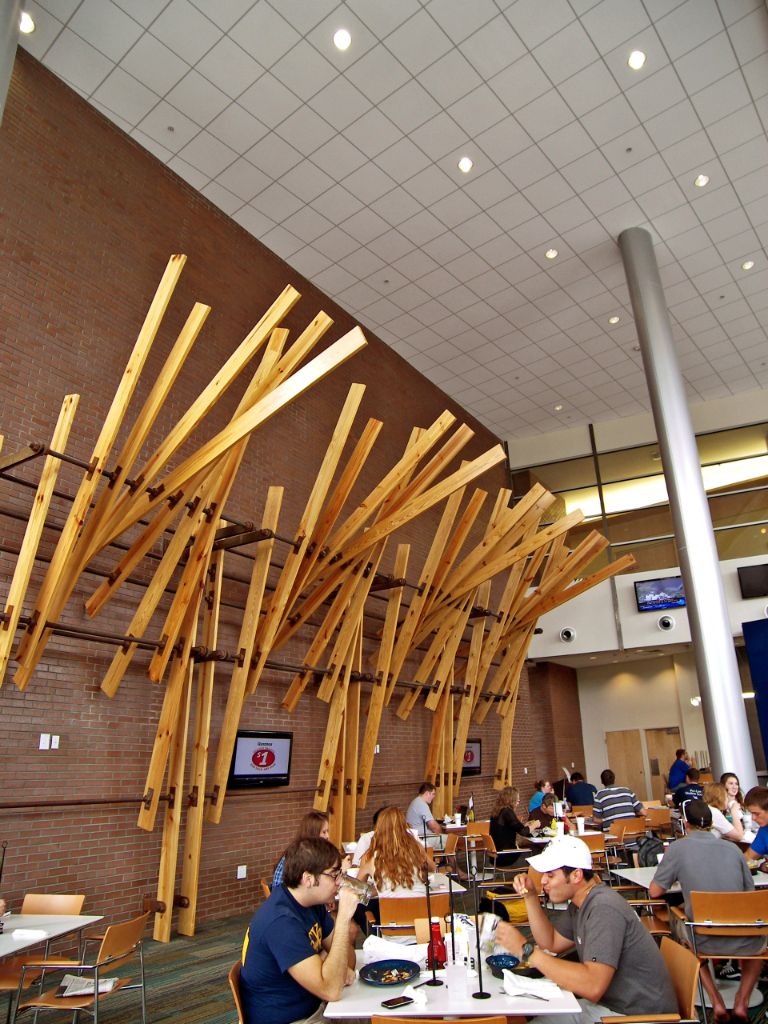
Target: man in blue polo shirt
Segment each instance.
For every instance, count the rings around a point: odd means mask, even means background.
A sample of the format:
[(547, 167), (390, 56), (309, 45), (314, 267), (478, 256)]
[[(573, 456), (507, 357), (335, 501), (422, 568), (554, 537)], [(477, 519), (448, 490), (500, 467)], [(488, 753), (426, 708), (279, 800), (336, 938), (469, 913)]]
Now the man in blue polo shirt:
[[(253, 917), (244, 940), (240, 978), (240, 992), (244, 1014), (244, 1024), (310, 1024), (321, 1020), (326, 1001), (338, 1000), (344, 986), (354, 979), (354, 950), (349, 942), (350, 922), (358, 903), (356, 894), (348, 888), (339, 889), (341, 874), (341, 856), (337, 848), (324, 838), (297, 839), (286, 850), (282, 885), (274, 887), (270, 896)], [(338, 894), (336, 925), (325, 907)]]
[(669, 770), (668, 777), (668, 785), (670, 790), (674, 790), (678, 786), (684, 783), (687, 772), (692, 766), (690, 763), (690, 756), (684, 747), (676, 750), (676, 758)]
[[(748, 860), (754, 860), (768, 856), (768, 787), (757, 786), (748, 791), (745, 797), (744, 804), (746, 811), (752, 814), (753, 823), (758, 827), (755, 837), (745, 855)], [(765, 864), (760, 870), (768, 870)]]

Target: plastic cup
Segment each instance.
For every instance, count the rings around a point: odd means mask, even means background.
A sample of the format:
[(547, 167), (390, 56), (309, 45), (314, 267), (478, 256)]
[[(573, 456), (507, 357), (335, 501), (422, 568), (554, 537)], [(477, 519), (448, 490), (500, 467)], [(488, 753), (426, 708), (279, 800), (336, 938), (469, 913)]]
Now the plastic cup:
[(564, 836), (564, 821), (556, 821), (556, 837)]
[(454, 817), (454, 821), (455, 825), (460, 826), (462, 823), (461, 818), (461, 814), (460, 812), (456, 812)]
[(585, 826), (586, 820), (584, 816), (576, 816), (577, 835), (583, 836), (585, 831)]

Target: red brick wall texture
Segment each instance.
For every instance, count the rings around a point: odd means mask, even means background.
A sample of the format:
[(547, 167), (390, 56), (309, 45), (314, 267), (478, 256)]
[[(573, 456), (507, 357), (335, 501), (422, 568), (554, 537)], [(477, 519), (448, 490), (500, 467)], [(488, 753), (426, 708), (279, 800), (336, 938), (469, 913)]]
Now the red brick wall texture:
[[(0, 431), (5, 437), (4, 454), (50, 436), (64, 394), (75, 391), (82, 396), (68, 452), (87, 461), (153, 292), (172, 252), (189, 256), (132, 406), (137, 409), (195, 300), (212, 305), (211, 314), (151, 438), (156, 444), (288, 282), (304, 296), (286, 323), (300, 329), (322, 308), (337, 321), (327, 339), (334, 340), (355, 325), (348, 315), (107, 121), (27, 55), (20, 51), (0, 133)], [(116, 918), (134, 912), (156, 887), (161, 829), (149, 835), (135, 827), (158, 716), (163, 687), (148, 683), (145, 654), (137, 657), (114, 701), (98, 688), (113, 649), (81, 640), (53, 639), (24, 694), (7, 681), (0, 692), (0, 839), (9, 842), (1, 891), (17, 907), (25, 890), (86, 892), (86, 909)], [(259, 518), (269, 483), (286, 487), (280, 532), (293, 534), (350, 382), (361, 381), (368, 387), (356, 430), (373, 414), (385, 424), (358, 494), (382, 476), (397, 459), (414, 424), (429, 425), (446, 406), (477, 430), (467, 455), (483, 452), (497, 440), (368, 331), (367, 349), (256, 432), (227, 509), (242, 519)], [(220, 826), (205, 826), (198, 919), (248, 910), (259, 898), (258, 878), (268, 873), (312, 800), (328, 708), (309, 692), (291, 716), (279, 706), (289, 676), (267, 673), (242, 719), (246, 727), (292, 729), (295, 739), (293, 771), (288, 789), (229, 795)], [(419, 705), (405, 724), (386, 710), (367, 809), (358, 815), (365, 826), (373, 809), (386, 802), (408, 803), (420, 781), (432, 715)], [(531, 691), (524, 672), (515, 737), (515, 764), (524, 793), (537, 773), (554, 771), (562, 748), (554, 726), (540, 734), (537, 723), (551, 719), (554, 693), (567, 692), (570, 728), (575, 731), (573, 679), (560, 680), (547, 694)], [(33, 492), (18, 482), (0, 479), (0, 597), (4, 597)], [(221, 647), (234, 646), (249, 563), (233, 555), (228, 559)], [(498, 739), (498, 718), (493, 712), (472, 734), (484, 738), (485, 768), (472, 787), (481, 814), (492, 804), (491, 778)], [(127, 585), (95, 626), (123, 633), (142, 590)], [(436, 524), (432, 514), (407, 529), (414, 566), (420, 565)], [(218, 738), (229, 675), (225, 665), (217, 669), (211, 746)], [(97, 581), (85, 575), (64, 613), (72, 622), (85, 623), (82, 602)], [(206, 430), (219, 429), (231, 415), (240, 393), (221, 402)], [(63, 466), (57, 490), (72, 495), (78, 482), (77, 470)], [(60, 750), (38, 751), (39, 732), (59, 734)], [(57, 497), (48, 519), (60, 524), (69, 505)], [(17, 479), (37, 482), (39, 463), (17, 469)], [(500, 467), (483, 482), (493, 493), (506, 482)], [(50, 556), (56, 531), (46, 528), (40, 554)], [(236, 882), (236, 865), (248, 864), (248, 879)], [(287, 647), (284, 659), (300, 657), (303, 647)], [(581, 749), (580, 729), (572, 735), (572, 749)], [(42, 576), (37, 564), (31, 594)]]

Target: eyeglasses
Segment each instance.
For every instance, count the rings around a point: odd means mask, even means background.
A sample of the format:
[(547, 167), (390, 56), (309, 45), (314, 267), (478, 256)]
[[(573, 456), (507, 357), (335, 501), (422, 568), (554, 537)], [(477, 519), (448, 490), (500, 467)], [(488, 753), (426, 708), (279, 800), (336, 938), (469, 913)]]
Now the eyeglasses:
[(324, 871), (319, 874), (332, 878), (334, 882), (338, 882), (342, 874), (341, 868), (334, 871)]

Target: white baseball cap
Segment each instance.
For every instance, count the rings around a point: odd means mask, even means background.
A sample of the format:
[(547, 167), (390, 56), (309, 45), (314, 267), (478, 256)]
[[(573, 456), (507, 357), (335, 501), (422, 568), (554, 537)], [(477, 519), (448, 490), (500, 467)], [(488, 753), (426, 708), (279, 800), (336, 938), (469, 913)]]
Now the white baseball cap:
[(592, 869), (592, 858), (590, 849), (584, 841), (573, 836), (563, 836), (555, 839), (546, 847), (542, 853), (529, 858), (528, 862), (532, 867), (541, 872), (550, 872), (563, 867), (580, 868), (586, 870)]

